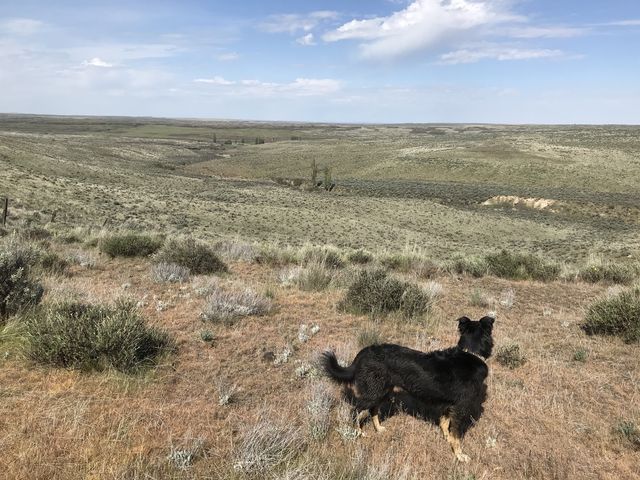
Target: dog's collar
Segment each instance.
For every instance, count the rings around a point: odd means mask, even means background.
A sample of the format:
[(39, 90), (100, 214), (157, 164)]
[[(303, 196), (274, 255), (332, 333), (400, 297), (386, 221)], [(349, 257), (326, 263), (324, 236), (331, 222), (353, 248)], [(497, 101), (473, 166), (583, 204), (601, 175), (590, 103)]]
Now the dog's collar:
[(480, 355), (467, 349), (463, 349), (463, 351), (470, 354), (475, 356), (485, 363), (486, 363), (486, 359)]

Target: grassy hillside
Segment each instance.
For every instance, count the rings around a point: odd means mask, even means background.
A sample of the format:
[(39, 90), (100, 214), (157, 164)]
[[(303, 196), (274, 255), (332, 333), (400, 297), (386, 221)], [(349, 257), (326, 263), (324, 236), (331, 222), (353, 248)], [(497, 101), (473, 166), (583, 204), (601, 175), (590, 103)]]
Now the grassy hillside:
[[(350, 126), (179, 121), (139, 119), (3, 116), (0, 120), (0, 193), (13, 198), (18, 208), (48, 214), (58, 210), (57, 221), (69, 226), (88, 225), (189, 232), (204, 240), (236, 235), (249, 239), (297, 244), (307, 241), (379, 249), (397, 249), (416, 245), (438, 258), (505, 248), (544, 253), (556, 259), (580, 263), (592, 253), (619, 260), (637, 257), (640, 245), (636, 232), (640, 222), (640, 174), (638, 129), (634, 127), (442, 126)], [(293, 188), (274, 182), (272, 178), (310, 178), (310, 161), (330, 167), (337, 186), (331, 193)], [(500, 195), (556, 201), (552, 207), (541, 210), (504, 203), (486, 207), (482, 202)], [(267, 141), (256, 146), (255, 138)]]

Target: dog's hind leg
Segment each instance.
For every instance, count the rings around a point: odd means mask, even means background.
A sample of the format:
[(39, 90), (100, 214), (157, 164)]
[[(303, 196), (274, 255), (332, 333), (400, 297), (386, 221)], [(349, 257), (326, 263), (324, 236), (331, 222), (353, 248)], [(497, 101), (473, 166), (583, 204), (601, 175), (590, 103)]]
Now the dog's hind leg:
[(451, 422), (451, 418), (445, 415), (441, 417), (439, 423), (442, 430), (445, 438), (450, 445), (458, 461), (463, 462), (469, 462), (470, 460), (469, 456), (468, 456), (462, 452), (461, 444), (461, 440), (457, 434), (455, 428), (451, 432), (450, 426)]
[(386, 428), (381, 425), (379, 419), (379, 407), (376, 406), (371, 409), (372, 419), (375, 430), (379, 433), (385, 432)]
[(366, 436), (363, 430), (362, 429), (361, 423), (370, 413), (368, 409), (365, 409), (358, 412), (355, 419), (355, 428), (358, 432), (360, 436)]

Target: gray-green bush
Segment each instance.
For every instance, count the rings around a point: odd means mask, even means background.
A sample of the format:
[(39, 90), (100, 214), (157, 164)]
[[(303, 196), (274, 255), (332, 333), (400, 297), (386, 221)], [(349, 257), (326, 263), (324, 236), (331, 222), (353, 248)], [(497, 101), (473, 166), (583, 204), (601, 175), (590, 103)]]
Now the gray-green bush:
[(399, 311), (406, 318), (419, 316), (429, 311), (439, 293), (438, 289), (427, 291), (412, 283), (402, 281), (392, 277), (384, 270), (362, 270), (356, 277), (355, 281), (349, 286), (344, 298), (339, 304), (340, 308), (351, 313), (376, 315)]
[(123, 234), (115, 234), (104, 237), (98, 242), (99, 250), (111, 257), (146, 257), (156, 252), (161, 247), (163, 242), (160, 238), (144, 234), (127, 233)]
[(618, 336), (624, 339), (625, 342), (630, 343), (640, 341), (640, 286), (636, 286), (609, 297), (598, 300), (591, 304), (588, 308), (582, 328), (587, 334), (610, 335)]
[(173, 264), (188, 268), (191, 273), (195, 275), (202, 274), (223, 273), (228, 271), (226, 264), (221, 260), (214, 250), (206, 245), (188, 237), (181, 239), (171, 239), (166, 242), (160, 251), (158, 251), (154, 257), (155, 261)]
[(36, 250), (27, 245), (20, 245), (15, 240), (11, 240), (0, 246), (0, 321), (23, 310), (36, 305), (40, 302), (44, 291), (42, 286), (32, 278), (32, 270), (39, 260), (40, 253)]
[(174, 343), (165, 331), (148, 325), (140, 315), (132, 302), (121, 300), (110, 306), (65, 302), (46, 307), (25, 315), (24, 322), (29, 345), (28, 350), (30, 358), (39, 363), (56, 366), (99, 371), (106, 369), (113, 369), (128, 373), (133, 372), (156, 361), (160, 355), (173, 349)]

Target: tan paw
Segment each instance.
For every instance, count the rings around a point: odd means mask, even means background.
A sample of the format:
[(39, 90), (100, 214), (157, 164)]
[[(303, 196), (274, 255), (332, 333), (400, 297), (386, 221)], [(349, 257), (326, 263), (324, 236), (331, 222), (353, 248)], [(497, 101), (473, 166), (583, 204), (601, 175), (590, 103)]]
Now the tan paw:
[(466, 463), (470, 461), (470, 457), (467, 455), (463, 453), (457, 453), (456, 456), (457, 460), (460, 462)]
[(377, 434), (378, 433), (384, 433), (382, 432), (386, 431), (386, 427), (383, 426), (380, 426), (376, 427)]

